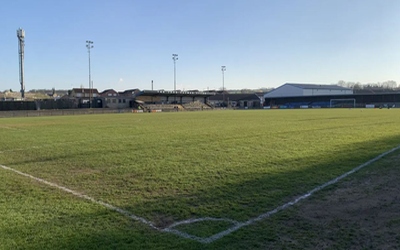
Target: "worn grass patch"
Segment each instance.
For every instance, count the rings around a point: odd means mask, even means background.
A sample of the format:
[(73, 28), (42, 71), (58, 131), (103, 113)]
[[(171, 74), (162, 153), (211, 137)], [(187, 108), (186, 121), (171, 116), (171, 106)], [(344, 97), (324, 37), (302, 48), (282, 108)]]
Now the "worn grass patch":
[[(245, 248), (252, 244), (254, 249), (398, 249), (400, 245), (400, 198), (399, 194), (400, 184), (399, 180), (400, 172), (400, 152), (396, 152), (390, 155), (335, 184), (317, 193), (311, 198), (275, 215), (264, 222), (258, 223), (244, 231), (235, 233), (234, 239), (240, 235), (242, 239), (233, 249)], [(224, 239), (217, 243), (222, 247)]]

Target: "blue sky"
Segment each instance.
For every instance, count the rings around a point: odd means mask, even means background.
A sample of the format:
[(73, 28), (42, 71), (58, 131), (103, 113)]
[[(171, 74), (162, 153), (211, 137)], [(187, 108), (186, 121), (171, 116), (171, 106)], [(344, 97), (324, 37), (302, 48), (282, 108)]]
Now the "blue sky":
[(98, 0), (34, 0), (12, 0), (0, 3), (0, 90), (10, 89), (19, 90), (18, 64), (18, 46), (16, 31), (20, 26), (26, 31), (25, 60), (26, 90), (44, 88), (68, 89), (81, 86), (88, 87), (88, 54), (84, 41), (91, 40), (95, 43), (91, 53), (93, 85), (101, 91), (108, 88), (120, 90), (133, 88), (150, 89), (152, 79), (155, 89), (173, 90), (174, 86), (172, 53), (178, 54), (177, 69), (177, 89), (218, 89), (222, 87), (221, 65), (226, 65), (225, 87), (231, 89), (277, 87), (287, 82), (330, 84), (341, 80), (368, 83), (394, 80), (400, 83), (400, 1), (396, 0)]

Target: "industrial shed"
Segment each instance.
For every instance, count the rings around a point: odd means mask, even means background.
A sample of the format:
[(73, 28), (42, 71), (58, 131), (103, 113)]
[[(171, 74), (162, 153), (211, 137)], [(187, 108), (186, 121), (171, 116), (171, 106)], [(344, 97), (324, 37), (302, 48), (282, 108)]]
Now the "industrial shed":
[[(264, 97), (265, 98), (264, 107), (277, 108), (318, 108), (341, 107), (392, 107), (400, 107), (400, 92), (363, 93), (353, 93), (352, 89), (342, 87), (335, 85), (300, 84), (287, 83), (274, 90), (265, 94)], [(339, 106), (335, 105), (337, 102)]]
[(349, 88), (342, 87), (337, 85), (333, 85), (311, 84), (305, 84), (287, 83), (265, 94), (263, 98), (289, 97), (315, 96), (325, 96), (330, 95), (328, 96), (341, 95), (353, 95), (353, 90)]

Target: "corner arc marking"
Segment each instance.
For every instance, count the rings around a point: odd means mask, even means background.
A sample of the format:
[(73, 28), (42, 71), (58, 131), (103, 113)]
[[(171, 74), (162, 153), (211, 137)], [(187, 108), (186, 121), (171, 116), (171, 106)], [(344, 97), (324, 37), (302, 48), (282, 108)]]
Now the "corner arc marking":
[(168, 227), (167, 228), (171, 229), (177, 226), (185, 224), (190, 224), (198, 222), (207, 221), (223, 221), (231, 223), (234, 225), (240, 224), (241, 223), (235, 220), (223, 218), (222, 218), (204, 217), (202, 218), (195, 218), (182, 221), (179, 221), (174, 223)]

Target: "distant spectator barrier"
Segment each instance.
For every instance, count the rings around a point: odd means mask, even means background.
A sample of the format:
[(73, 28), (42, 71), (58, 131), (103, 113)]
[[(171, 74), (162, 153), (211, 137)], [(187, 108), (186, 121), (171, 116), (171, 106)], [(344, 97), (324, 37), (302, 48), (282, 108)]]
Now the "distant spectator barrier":
[(5, 111), (0, 111), (0, 118), (15, 117), (30, 117), (51, 116), (74, 115), (100, 114), (124, 113), (130, 113), (132, 109), (63, 109), (61, 110), (27, 110)]

